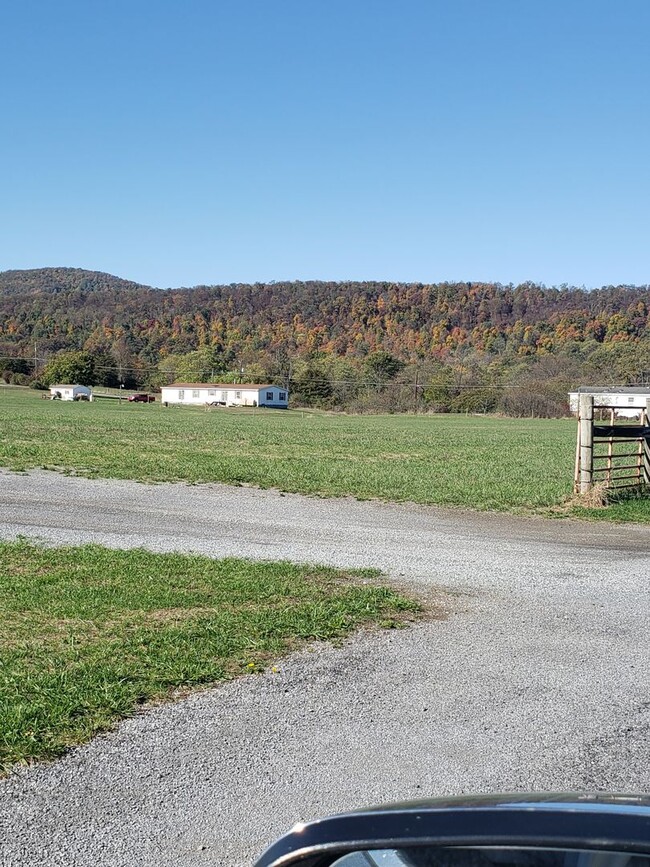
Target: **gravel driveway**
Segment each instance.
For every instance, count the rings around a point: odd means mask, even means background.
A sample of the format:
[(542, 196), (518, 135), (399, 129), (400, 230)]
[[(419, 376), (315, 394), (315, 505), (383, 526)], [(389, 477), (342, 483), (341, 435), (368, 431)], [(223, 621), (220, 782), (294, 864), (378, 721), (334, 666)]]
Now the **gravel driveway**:
[(139, 715), (52, 765), (20, 770), (0, 783), (0, 862), (4, 865), (162, 865), (245, 865), (294, 821), (381, 801), (477, 791), (595, 789), (650, 791), (649, 529), (455, 512), (423, 507), (315, 499), (244, 488), (93, 481), (41, 472), (21, 475), (0, 471), (0, 537), (22, 534), (58, 542), (94, 541), (108, 545), (329, 563), (338, 566), (379, 566), (396, 582), (424, 594), (446, 590), (442, 598), (449, 617), (399, 631), (357, 636), (340, 647), (316, 647), (283, 661), (278, 672), (249, 677)]

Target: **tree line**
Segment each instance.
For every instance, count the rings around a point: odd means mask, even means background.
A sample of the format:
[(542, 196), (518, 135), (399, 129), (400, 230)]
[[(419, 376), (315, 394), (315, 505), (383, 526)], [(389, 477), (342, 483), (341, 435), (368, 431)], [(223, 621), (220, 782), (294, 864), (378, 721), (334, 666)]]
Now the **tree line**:
[(650, 379), (650, 288), (613, 285), (590, 291), (567, 287), (546, 287), (528, 283), (516, 286), (482, 283), (413, 284), (305, 281), (160, 290), (77, 268), (0, 273), (0, 369), (5, 380), (46, 385), (50, 377), (101, 385), (152, 389), (173, 381), (270, 381), (290, 388), (292, 403), (356, 411), (420, 411), (505, 412), (510, 414), (559, 415), (566, 412), (566, 391), (581, 384), (628, 385)]

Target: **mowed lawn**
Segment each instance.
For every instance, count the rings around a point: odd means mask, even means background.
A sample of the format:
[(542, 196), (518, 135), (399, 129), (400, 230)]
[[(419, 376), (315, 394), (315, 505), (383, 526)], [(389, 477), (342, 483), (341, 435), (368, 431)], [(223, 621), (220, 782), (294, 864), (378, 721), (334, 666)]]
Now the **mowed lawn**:
[(143, 701), (170, 697), (174, 691), (216, 682), (271, 667), (274, 660), (306, 641), (336, 639), (365, 624), (396, 626), (418, 614), (419, 604), (380, 584), (375, 571), (347, 571), (285, 563), (256, 563), (232, 559), (220, 561), (198, 556), (108, 550), (98, 546), (47, 548), (20, 541), (0, 544), (0, 771), (17, 762), (53, 757), (127, 716)]
[[(35, 466), (77, 472), (88, 476), (155, 481), (219, 482), (249, 485), (324, 496), (346, 496), (507, 511), (541, 510), (561, 504), (571, 496), (576, 427), (575, 420), (517, 419), (458, 415), (384, 416), (351, 416), (296, 410), (282, 411), (162, 407), (159, 402), (150, 405), (104, 400), (82, 403), (41, 400), (39, 393), (7, 388), (0, 390), (0, 464), (21, 471)], [(584, 515), (626, 520), (650, 520), (648, 500), (589, 511)]]

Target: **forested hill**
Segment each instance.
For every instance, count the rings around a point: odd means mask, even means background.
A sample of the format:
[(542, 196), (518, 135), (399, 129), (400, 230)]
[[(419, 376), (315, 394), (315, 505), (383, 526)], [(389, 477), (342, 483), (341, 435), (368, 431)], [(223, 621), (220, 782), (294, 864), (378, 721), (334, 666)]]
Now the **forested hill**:
[(72, 268), (43, 268), (27, 270), (11, 270), (0, 272), (0, 297), (11, 295), (35, 296), (45, 294), (102, 292), (107, 293), (126, 290), (146, 290), (152, 288), (105, 273)]
[(358, 357), (382, 349), (404, 361), (434, 357), (442, 359), (463, 350), (522, 355), (560, 351), (576, 344), (647, 340), (650, 336), (650, 289), (646, 287), (608, 287), (590, 291), (568, 288), (547, 288), (528, 283), (517, 287), (486, 283), (405, 284), (382, 282), (336, 282), (300, 281), (250, 285), (240, 284), (162, 290), (136, 284), (110, 275), (78, 269), (56, 268), (0, 272), (0, 352), (12, 355), (32, 352), (35, 341), (44, 354), (71, 349), (110, 350), (116, 341), (125, 342), (133, 353), (155, 363), (162, 355), (187, 352), (206, 346), (241, 357), (260, 359), (265, 353), (311, 354), (318, 351)]
[(525, 284), (517, 286), (482, 283), (407, 284), (384, 282), (334, 282), (300, 281), (158, 290), (97, 272), (60, 268), (0, 273), (0, 375), (5, 381), (46, 385), (53, 379), (151, 389), (172, 381), (216, 381), (226, 376), (235, 381), (276, 381), (289, 387), (295, 403), (365, 411), (421, 408), (557, 415), (566, 412), (566, 390), (584, 383), (625, 384), (650, 381), (650, 288), (614, 286), (590, 291)]

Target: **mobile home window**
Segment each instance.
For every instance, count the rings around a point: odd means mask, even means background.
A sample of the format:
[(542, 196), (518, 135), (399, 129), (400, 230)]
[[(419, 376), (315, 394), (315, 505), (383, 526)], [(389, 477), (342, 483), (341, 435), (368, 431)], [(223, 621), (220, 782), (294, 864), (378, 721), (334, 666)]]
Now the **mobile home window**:
[(273, 392), (267, 391), (266, 394), (266, 400), (273, 400)]
[(282, 401), (286, 400), (286, 392), (279, 392), (279, 400), (283, 400)]
[(185, 395), (185, 390), (180, 388), (178, 394), (179, 400), (183, 400)]
[(222, 391), (221, 394), (221, 399), (224, 404), (227, 400), (227, 391)]
[(241, 391), (236, 391), (235, 394), (235, 398), (237, 399), (241, 399), (242, 393)]
[(214, 389), (209, 389), (208, 392), (208, 396), (212, 397), (216, 397), (216, 390)]
[(634, 396), (628, 396), (627, 401), (628, 399), (628, 403), (633, 404), (635, 399)]
[(192, 392), (192, 397), (195, 398), (199, 398), (200, 396), (200, 392), (198, 389), (194, 389)]

